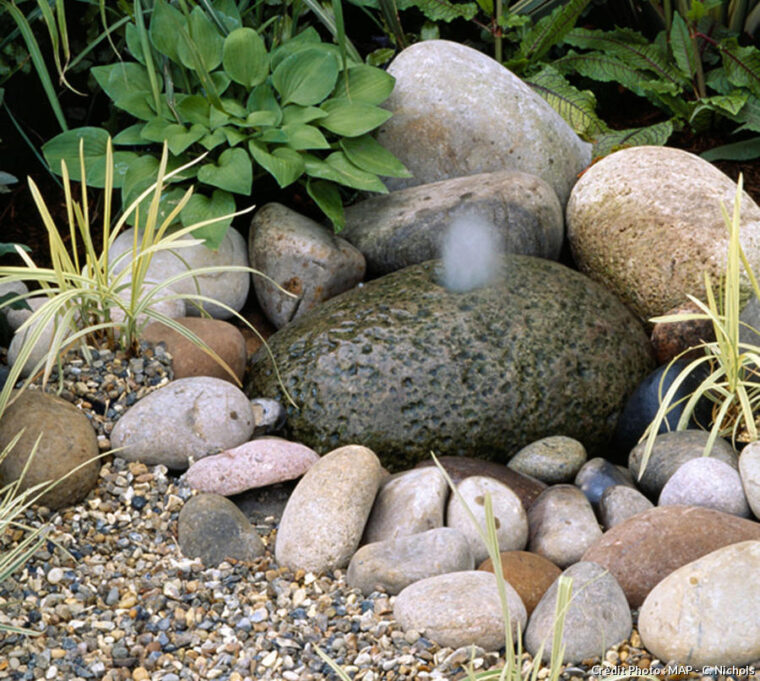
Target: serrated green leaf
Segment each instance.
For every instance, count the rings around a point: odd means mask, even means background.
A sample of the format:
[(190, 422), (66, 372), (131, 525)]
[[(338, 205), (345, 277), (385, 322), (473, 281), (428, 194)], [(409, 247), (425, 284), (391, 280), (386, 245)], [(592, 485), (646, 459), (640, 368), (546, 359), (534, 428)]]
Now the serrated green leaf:
[(727, 78), (734, 86), (745, 87), (756, 97), (760, 97), (760, 50), (753, 46), (742, 47), (734, 37), (721, 42), (718, 46), (723, 58), (723, 65)]
[(373, 51), (366, 56), (366, 62), (370, 65), (379, 67), (388, 63), (395, 55), (395, 50), (391, 48), (380, 48)]
[(532, 29), (527, 32), (520, 44), (519, 51), (522, 56), (531, 60), (539, 60), (546, 55), (551, 48), (561, 42), (568, 33), (575, 25), (580, 15), (591, 0), (569, 0), (555, 9), (551, 13), (539, 20)]
[(236, 148), (226, 150), (220, 154), (216, 164), (205, 164), (199, 169), (197, 177), (199, 181), (237, 194), (250, 195), (252, 186), (252, 173), (251, 158), (245, 150)]
[(287, 105), (282, 111), (282, 123), (286, 125), (291, 124), (307, 124), (315, 120), (323, 118), (327, 116), (326, 112), (319, 108), (310, 106), (308, 107), (302, 107), (298, 105)]
[(334, 152), (326, 158), (327, 165), (337, 172), (340, 177), (340, 183), (351, 188), (367, 191), (372, 191), (380, 193), (388, 193), (387, 189), (380, 179), (373, 173), (362, 170), (353, 164), (343, 152)]
[(318, 180), (314, 181), (309, 177), (306, 184), (307, 192), (312, 199), (322, 211), (332, 222), (334, 231), (338, 234), (345, 226), (345, 221), (342, 201), (337, 187), (332, 183)]
[(678, 12), (673, 13), (670, 35), (670, 48), (675, 61), (683, 76), (689, 80), (693, 79), (697, 71), (699, 55), (695, 53), (695, 47), (692, 41), (687, 24)]
[(391, 117), (391, 112), (366, 103), (350, 101), (346, 99), (332, 99), (323, 103), (321, 107), (328, 115), (318, 121), (318, 125), (336, 134), (346, 137), (354, 137), (362, 135), (376, 128)]
[(318, 149), (325, 149), (330, 148), (330, 144), (319, 129), (311, 125), (295, 123), (284, 125), (281, 129), (285, 136), (287, 146), (295, 150)]
[(595, 141), (593, 149), (593, 157), (598, 158), (608, 155), (613, 152), (624, 148), (636, 146), (662, 146), (666, 143), (673, 131), (673, 125), (671, 121), (665, 121), (647, 127), (623, 130), (609, 130), (600, 135)]
[(321, 49), (307, 48), (288, 57), (277, 67), (272, 75), (272, 83), (274, 87), (281, 96), (283, 104), (295, 103), (304, 106), (317, 104), (323, 100), (332, 92), (338, 77), (339, 71), (338, 62), (332, 54)]
[(745, 105), (734, 118), (733, 120), (742, 124), (734, 132), (736, 133), (748, 130), (755, 132), (760, 132), (760, 99), (750, 95)]
[(340, 145), (349, 160), (355, 165), (361, 169), (380, 176), (399, 177), (411, 177), (412, 175), (404, 165), (389, 151), (368, 134), (355, 138), (345, 138), (340, 141)]
[(198, 71), (198, 65), (196, 59), (200, 59), (203, 69), (209, 73), (218, 67), (222, 62), (222, 54), (224, 41), (217, 28), (201, 7), (197, 6), (191, 11), (186, 23), (186, 27), (177, 34), (177, 53), (180, 60), (187, 68)]
[(358, 65), (348, 69), (348, 79), (341, 78), (336, 86), (333, 98), (346, 98), (355, 102), (363, 102), (369, 104), (378, 105), (385, 101), (392, 92), (395, 82), (395, 78), (381, 69), (367, 65)]
[(216, 188), (210, 198), (199, 193), (194, 193), (180, 213), (180, 219), (183, 227), (187, 227), (204, 221), (223, 216), (230, 216), (221, 221), (193, 230), (192, 235), (196, 238), (203, 239), (206, 247), (215, 251), (220, 245), (233, 219), (230, 214), (234, 213), (236, 207), (234, 197), (229, 193)]
[(282, 148), (275, 149), (271, 154), (265, 145), (252, 139), (249, 143), (249, 150), (255, 161), (274, 177), (280, 187), (287, 187), (302, 175), (305, 169), (304, 161), (301, 155), (292, 149)]
[(166, 55), (176, 63), (180, 63), (177, 48), (177, 37), (182, 29), (186, 29), (186, 20), (180, 11), (173, 7), (165, 0), (155, 0), (154, 7), (151, 17), (149, 29), (149, 35), (152, 43), (159, 53)]
[(478, 13), (478, 5), (474, 2), (453, 3), (448, 0), (415, 0), (415, 6), (430, 20), (434, 22), (441, 21), (448, 23), (456, 19), (464, 19), (468, 21), (472, 20)]
[(234, 30), (225, 38), (223, 48), (223, 66), (225, 71), (231, 79), (249, 89), (263, 82), (269, 73), (269, 66), (268, 53), (263, 40), (255, 30), (246, 27)]
[(607, 126), (596, 116), (596, 99), (590, 91), (581, 91), (573, 86), (555, 69), (550, 66), (546, 66), (535, 76), (525, 81), (555, 109), (568, 123), (578, 135), (591, 139), (605, 131)]

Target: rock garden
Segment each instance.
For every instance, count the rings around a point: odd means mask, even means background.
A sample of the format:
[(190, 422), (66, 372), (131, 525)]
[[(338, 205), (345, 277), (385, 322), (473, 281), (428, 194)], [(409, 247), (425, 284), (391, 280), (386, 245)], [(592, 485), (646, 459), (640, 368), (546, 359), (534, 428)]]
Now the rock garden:
[[(655, 678), (748, 679), (760, 672), (760, 446), (756, 432), (759, 305), (753, 273), (760, 273), (760, 206), (733, 180), (696, 153), (656, 144), (630, 145), (592, 160), (592, 146), (525, 81), (483, 52), (449, 39), (420, 41), (398, 52), (386, 69), (395, 82), (386, 100), (362, 104), (365, 117), (384, 111), (366, 145), (379, 144), (396, 158), (376, 170), (390, 191), (372, 196), (370, 179), (340, 215), (346, 226), (337, 234), (295, 203), (267, 202), (236, 220), (209, 249), (183, 221), (181, 231), (142, 238), (170, 212), (191, 206), (187, 197), (162, 205), (160, 179), (153, 206), (147, 184), (135, 188), (147, 216), (135, 226), (124, 223), (68, 266), (72, 282), (95, 281), (113, 297), (107, 320), (58, 304), (68, 295), (60, 279), (26, 275), (17, 261), (0, 267), (0, 291), (8, 338), (0, 417), (0, 509), (0, 679), (313, 680), (344, 676), (357, 680), (494, 678), (516, 660), (515, 680), (535, 666), (539, 678), (602, 679), (622, 674)], [(318, 106), (288, 80), (273, 59), (271, 80), (290, 117), (285, 136), (321, 117), (340, 131), (337, 96)], [(252, 157), (272, 174), (285, 173), (292, 156), (255, 145), (282, 139), (273, 134), (250, 143)], [(223, 65), (236, 84), (259, 89), (267, 76), (238, 69), (225, 39)], [(303, 162), (325, 183), (345, 166), (311, 157)], [(330, 219), (330, 191), (314, 182), (308, 193)], [(260, 89), (250, 90), (261, 115), (281, 108)], [(572, 579), (572, 598), (557, 607), (565, 576)], [(353, 85), (360, 94), (372, 78), (357, 69)], [(146, 104), (118, 100), (137, 119)], [(180, 110), (198, 115), (198, 102), (179, 99)], [(155, 165), (159, 178), (176, 169), (164, 159)], [(133, 162), (112, 154), (109, 140), (105, 163)], [(361, 158), (358, 147), (345, 144), (347, 159)], [(249, 128), (265, 118), (246, 113)], [(167, 2), (154, 11), (178, 12)]]

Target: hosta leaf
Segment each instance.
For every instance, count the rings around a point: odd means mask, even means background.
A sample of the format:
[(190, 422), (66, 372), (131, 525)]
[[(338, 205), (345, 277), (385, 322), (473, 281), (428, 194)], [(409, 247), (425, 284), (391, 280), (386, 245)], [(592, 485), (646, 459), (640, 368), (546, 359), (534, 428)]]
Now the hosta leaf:
[(172, 124), (161, 118), (153, 118), (142, 127), (141, 135), (144, 139), (152, 142), (161, 143), (167, 138), (168, 132), (167, 134), (168, 129), (172, 127)]
[(209, 73), (218, 67), (222, 62), (223, 45), (224, 41), (217, 28), (201, 7), (197, 6), (191, 12), (187, 21), (186, 28), (177, 33), (177, 52), (180, 60), (186, 67), (198, 71), (198, 65), (195, 59), (200, 59), (203, 69)]
[[(106, 130), (93, 127), (84, 127), (60, 133), (42, 146), (43, 154), (50, 168), (58, 175), (61, 171), (61, 161), (65, 161), (70, 177), (76, 181), (81, 180), (79, 148), (80, 140), (84, 140), (84, 157), (87, 186), (104, 188), (105, 176), (107, 142), (109, 135)], [(137, 156), (134, 152), (117, 151), (113, 152), (114, 171), (114, 187), (119, 188), (122, 184), (129, 165)]]
[(666, 143), (673, 131), (673, 125), (671, 121), (665, 121), (647, 127), (624, 130), (609, 130), (599, 136), (595, 141), (593, 151), (593, 157), (597, 158), (605, 156), (613, 152), (624, 148), (636, 146), (661, 146)]
[(173, 7), (165, 0), (155, 0), (154, 7), (150, 22), (149, 33), (151, 41), (160, 54), (166, 55), (178, 64), (180, 61), (177, 49), (178, 42), (177, 37), (186, 26), (186, 19), (179, 10)]
[(727, 78), (734, 86), (745, 87), (756, 97), (760, 97), (760, 50), (753, 46), (741, 47), (735, 37), (723, 41), (718, 45), (723, 57), (723, 65)]
[(214, 0), (213, 7), (215, 13), (227, 30), (231, 32), (238, 28), (242, 25), (242, 18), (239, 10), (237, 6), (236, 0)]
[[(144, 155), (135, 159), (129, 164), (122, 189), (122, 207), (127, 208), (137, 199), (139, 195), (155, 181), (159, 165), (158, 159), (150, 155)], [(161, 221), (177, 204), (187, 190), (180, 187), (163, 191), (160, 200), (159, 220)], [(140, 203), (140, 220), (144, 221), (150, 204), (153, 198), (152, 192)], [(137, 216), (133, 211), (126, 222), (134, 226)], [(166, 169), (170, 170), (177, 166), (177, 159), (168, 165)]]
[(312, 177), (339, 183), (342, 183), (342, 176), (335, 168), (313, 154), (303, 153), (302, 157), (304, 161), (306, 174)]
[(577, 134), (592, 139), (605, 130), (606, 126), (597, 116), (595, 111), (596, 101), (592, 92), (576, 90), (558, 71), (547, 65), (535, 76), (525, 81), (541, 96), (568, 122)]
[(698, 65), (699, 55), (695, 53), (695, 47), (692, 42), (688, 26), (684, 20), (678, 12), (674, 12), (672, 18), (672, 23), (670, 33), (670, 48), (676, 63), (684, 77), (691, 80), (696, 74)]
[(269, 143), (276, 143), (285, 144), (287, 141), (287, 136), (280, 128), (270, 128), (262, 131), (260, 135), (255, 138), (262, 142)]
[(318, 125), (332, 132), (345, 137), (353, 137), (362, 135), (376, 128), (391, 117), (391, 112), (372, 105), (361, 102), (354, 102), (344, 99), (332, 99), (323, 103), (321, 108), (329, 114), (318, 121)]
[(231, 98), (225, 98), (221, 100), (222, 102), (224, 111), (229, 115), (244, 118), (248, 112), (245, 106), (242, 105), (238, 100)]
[(228, 125), (220, 128), (226, 139), (229, 146), (233, 147), (236, 146), (247, 139), (248, 135), (242, 133), (234, 127)]
[(233, 219), (230, 214), (234, 212), (236, 207), (234, 197), (229, 193), (216, 188), (210, 198), (199, 193), (194, 193), (180, 213), (180, 219), (183, 227), (188, 227), (204, 221), (223, 216), (230, 216), (216, 223), (198, 228), (191, 233), (195, 237), (204, 240), (206, 247), (215, 251), (221, 243)]
[(554, 9), (552, 13), (539, 20), (526, 34), (520, 44), (519, 51), (521, 55), (532, 60), (538, 60), (547, 54), (550, 48), (561, 42), (565, 36), (575, 25), (580, 15), (591, 0), (570, 0)]
[(391, 93), (396, 79), (385, 71), (365, 64), (352, 67), (348, 69), (348, 79), (341, 78), (336, 86), (334, 97), (345, 97), (352, 101), (377, 105), (386, 100)]
[(272, 84), (281, 96), (283, 104), (295, 103), (304, 106), (314, 105), (325, 99), (332, 91), (336, 83), (339, 71), (338, 62), (332, 54), (321, 49), (307, 48), (288, 57), (277, 67), (272, 75)]
[(267, 84), (263, 84), (256, 87), (250, 94), (246, 103), (246, 110), (251, 113), (261, 111), (268, 111), (276, 114), (276, 120), (272, 125), (277, 125), (282, 121), (283, 111), (278, 104), (271, 87)]
[(211, 134), (206, 136), (200, 140), (200, 144), (206, 149), (209, 150), (213, 149), (226, 141), (226, 137), (220, 128), (216, 128)]
[(141, 64), (145, 64), (144, 58), (142, 52), (142, 47), (140, 41), (139, 33), (137, 28), (133, 23), (129, 23), (125, 30), (125, 35), (127, 48), (135, 60)]
[(285, 59), (299, 51), (315, 47), (322, 47), (323, 44), (319, 35), (314, 27), (308, 27), (302, 32), (286, 41), (270, 53), (270, 70), (274, 71)]
[(272, 175), (281, 187), (285, 187), (291, 184), (303, 174), (305, 166), (302, 156), (297, 152), (291, 149), (279, 148), (270, 153), (264, 144), (252, 140), (249, 144), (249, 150), (255, 161)]
[(296, 150), (315, 149), (326, 149), (331, 146), (320, 130), (313, 125), (297, 124), (292, 124), (284, 125), (281, 130), (286, 135), (286, 142), (289, 147)]
[(114, 145), (146, 145), (151, 143), (141, 136), (141, 131), (145, 124), (142, 123), (138, 123), (124, 129), (114, 137), (112, 141)]
[(377, 175), (395, 177), (412, 177), (411, 173), (406, 168), (394, 155), (369, 135), (364, 135), (360, 137), (341, 139), (340, 145), (349, 160), (355, 165), (361, 169)]
[(340, 177), (340, 183), (351, 188), (382, 193), (388, 193), (387, 189), (380, 179), (375, 174), (362, 170), (349, 161), (343, 152), (334, 152), (327, 157), (326, 163), (337, 172)]
[(128, 94), (113, 102), (114, 105), (133, 116), (142, 120), (149, 120), (154, 117), (156, 113), (152, 104), (152, 97), (150, 93), (146, 91), (144, 92), (136, 92)]
[[(132, 62), (119, 62), (103, 66), (96, 66), (90, 70), (99, 85), (112, 101), (116, 102), (130, 95), (137, 94), (149, 94), (151, 89), (150, 82), (146, 69), (142, 65)], [(160, 80), (158, 87), (162, 87)]]
[(310, 106), (306, 107), (302, 107), (297, 105), (287, 105), (282, 111), (282, 120), (283, 124), (297, 124), (299, 123), (306, 124), (318, 119), (326, 117), (327, 113), (319, 108)]
[(306, 185), (308, 194), (333, 224), (333, 228), (336, 233), (340, 232), (345, 226), (345, 221), (342, 201), (340, 195), (338, 188), (332, 183), (308, 178)]
[(245, 119), (245, 126), (249, 127), (266, 126), (274, 126), (278, 124), (280, 118), (276, 112), (270, 111), (256, 111), (247, 115)]
[(246, 27), (234, 30), (225, 38), (223, 48), (223, 63), (224, 69), (231, 79), (249, 89), (265, 80), (269, 72), (268, 53), (263, 40), (255, 30)]
[(230, 77), (225, 73), (221, 71), (216, 71), (210, 74), (210, 79), (218, 95), (222, 95), (228, 88), (232, 81)]
[(475, 2), (453, 3), (446, 0), (415, 0), (414, 5), (430, 20), (435, 22), (439, 21), (450, 22), (455, 19), (461, 18), (470, 21), (475, 17), (478, 11), (478, 7)]
[(210, 132), (206, 127), (196, 124), (192, 125), (189, 129), (186, 126), (178, 124), (172, 124), (166, 130), (166, 138), (170, 152), (175, 156), (180, 154), (193, 144)]
[(237, 194), (250, 195), (252, 184), (252, 166), (249, 154), (243, 149), (236, 148), (223, 151), (216, 164), (205, 164), (199, 169), (197, 177), (199, 181)]
[(176, 95), (175, 109), (183, 121), (194, 124), (209, 126), (209, 105), (208, 100), (199, 95), (183, 95)]

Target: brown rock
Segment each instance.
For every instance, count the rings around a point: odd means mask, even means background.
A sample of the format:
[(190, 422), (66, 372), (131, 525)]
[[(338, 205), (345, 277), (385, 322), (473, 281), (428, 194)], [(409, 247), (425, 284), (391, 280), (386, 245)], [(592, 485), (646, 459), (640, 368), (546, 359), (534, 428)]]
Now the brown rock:
[(152, 343), (164, 342), (173, 359), (173, 371), (176, 379), (200, 376), (208, 376), (223, 379), (240, 384), (242, 380), (246, 365), (246, 342), (240, 331), (232, 324), (220, 320), (196, 317), (184, 317), (175, 320), (197, 336), (211, 348), (233, 371), (237, 380), (233, 379), (225, 368), (196, 344), (179, 333), (160, 322), (152, 322), (143, 329), (142, 338)]
[[(500, 554), (503, 577), (517, 592), (525, 605), (528, 616), (530, 615), (544, 594), (562, 572), (560, 568), (543, 556), (525, 551), (508, 551)], [(494, 573), (492, 561), (489, 557), (477, 569)]]
[[(700, 345), (704, 341), (710, 342), (715, 340), (713, 325), (709, 320), (687, 320), (677, 322), (655, 323), (652, 330), (651, 341), (658, 365), (666, 364), (683, 352)], [(690, 301), (672, 309), (664, 314), (668, 315), (701, 313), (698, 307)], [(688, 360), (696, 359), (704, 354), (703, 349), (693, 349), (681, 357)]]
[[(520, 499), (527, 511), (540, 493), (546, 488), (546, 484), (532, 477), (517, 472), (499, 463), (469, 457), (449, 456), (438, 457), (439, 462), (443, 466), (455, 485), (468, 477), (475, 476), (483, 476), (493, 478), (508, 486)], [(417, 464), (416, 468), (435, 465), (432, 460), (426, 460)]]
[(631, 606), (635, 608), (641, 605), (649, 592), (664, 578), (682, 566), (724, 546), (744, 541), (760, 539), (760, 523), (707, 508), (679, 506), (654, 507), (634, 516), (609, 530), (584, 553), (582, 560), (595, 562), (607, 568), (620, 583)]
[[(11, 452), (0, 464), (0, 487), (19, 479), (37, 439), (42, 433), (41, 440), (20, 487), (21, 492), (43, 482), (62, 479), (55, 487), (42, 496), (38, 502), (54, 510), (68, 505), (72, 505), (83, 499), (96, 483), (100, 468), (99, 461), (94, 459), (99, 453), (95, 432), (85, 415), (70, 403), (49, 394), (36, 391), (26, 391), (11, 405), (6, 409), (0, 424), (0, 452), (24, 428), (24, 433)], [(81, 466), (75, 473), (70, 472)]]

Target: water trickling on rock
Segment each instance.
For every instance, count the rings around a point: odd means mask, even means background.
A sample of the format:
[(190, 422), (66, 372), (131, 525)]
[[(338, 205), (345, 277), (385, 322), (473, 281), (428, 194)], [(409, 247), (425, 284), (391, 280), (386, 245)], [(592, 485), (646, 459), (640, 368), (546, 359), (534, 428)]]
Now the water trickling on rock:
[(476, 215), (459, 215), (452, 222), (443, 240), (441, 253), (442, 269), (440, 280), (445, 289), (455, 292), (465, 292), (493, 283), (499, 275), (504, 250), (503, 241), (493, 224)]

